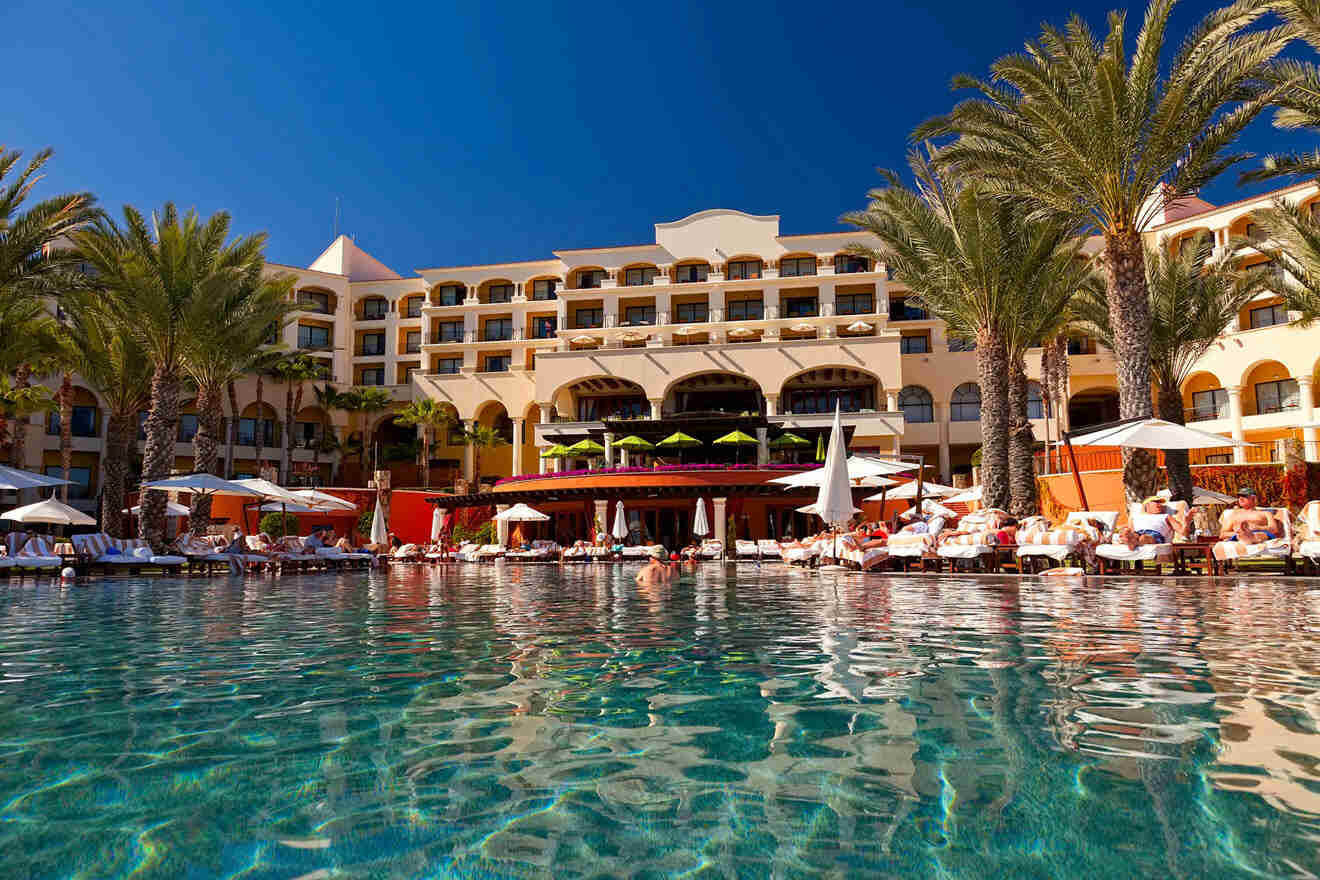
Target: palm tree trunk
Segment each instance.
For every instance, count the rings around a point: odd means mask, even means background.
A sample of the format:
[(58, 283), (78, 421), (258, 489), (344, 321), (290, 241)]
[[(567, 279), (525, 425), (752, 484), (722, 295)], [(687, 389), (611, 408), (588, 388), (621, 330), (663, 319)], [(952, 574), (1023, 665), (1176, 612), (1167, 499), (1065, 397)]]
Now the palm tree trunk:
[(1005, 340), (998, 328), (982, 328), (977, 335), (976, 353), (981, 399), (982, 452), (981, 457), (983, 488), (983, 502), (986, 507), (1007, 509), (1010, 503), (1010, 492), (1008, 478), (1008, 442), (1007, 397), (1008, 355)]
[(305, 385), (300, 380), (296, 386), (291, 414), (287, 422), (287, 437), (286, 442), (288, 450), (288, 467), (291, 479), (293, 468), (293, 453), (296, 447), (294, 430), (296, 426), (296, 416), (301, 411)]
[[(1172, 494), (1172, 500), (1184, 500), (1191, 504), (1194, 490), (1188, 452), (1184, 450), (1165, 450), (1165, 459), (1169, 488)], [(1159, 418), (1178, 424), (1184, 424), (1183, 401), (1178, 389), (1160, 386), (1158, 394)]]
[(230, 419), (228, 429), (227, 467), (225, 476), (230, 479), (235, 475), (235, 448), (237, 437), (239, 421), (239, 411), (235, 384), (232, 380), (227, 383), (227, 393), (230, 410)]
[(254, 438), (254, 455), (256, 462), (257, 478), (262, 477), (262, 455), (264, 451), (264, 401), (263, 397), (264, 387), (264, 380), (261, 374), (257, 372), (255, 393), (256, 407)]
[[(1149, 418), (1152, 414), (1150, 343), (1151, 324), (1149, 300), (1145, 274), (1144, 248), (1139, 232), (1105, 232), (1106, 295), (1110, 321), (1114, 332), (1116, 369), (1120, 418)], [(1125, 495), (1128, 503), (1137, 503), (1154, 489), (1157, 474), (1154, 453), (1144, 449), (1123, 449)]]
[[(180, 383), (178, 374), (163, 366), (157, 366), (152, 377), (151, 404), (145, 427), (146, 441), (144, 453), (143, 481), (160, 480), (168, 476), (174, 465), (176, 435), (178, 419)], [(142, 493), (140, 503), (139, 536), (159, 552), (165, 547), (167, 495), (162, 491), (148, 490)]]
[[(15, 415), (12, 431), (11, 460), (12, 465), (19, 469), (26, 469), (25, 452), (26, 438), (30, 415), (20, 412)], [(19, 389), (30, 388), (31, 364), (24, 363), (19, 366), (15, 372), (14, 388)], [(19, 506), (24, 504), (27, 493), (21, 489), (16, 495)]]
[(1034, 515), (1037, 511), (1037, 491), (1034, 462), (1034, 437), (1027, 408), (1028, 382), (1023, 361), (1019, 355), (1011, 359), (1008, 394), (1009, 426), (1008, 454), (1009, 462), (1010, 505), (1008, 509), (1016, 518)]
[(112, 413), (108, 415), (103, 465), (102, 510), (103, 526), (109, 535), (116, 537), (127, 537), (125, 530), (125, 518), (122, 512), (125, 506), (131, 446), (136, 434), (135, 427), (136, 413)]
[[(73, 401), (72, 373), (63, 372), (59, 393), (60, 429), (60, 449), (62, 476), (68, 481), (72, 466), (72, 432), (71, 428)], [(61, 500), (67, 504), (70, 484), (66, 482), (60, 489)]]
[[(219, 455), (219, 436), (222, 429), (221, 404), (218, 388), (203, 387), (198, 389), (197, 407), (198, 411), (198, 430), (194, 440), (196, 454), (194, 470), (214, 474)], [(193, 497), (189, 521), (189, 530), (196, 535), (203, 535), (210, 523), (212, 503), (211, 495)]]
[(293, 453), (294, 392), (292, 379), (286, 379), (286, 407), (284, 423), (284, 453), (282, 465), (282, 484), (287, 485), (291, 474)]

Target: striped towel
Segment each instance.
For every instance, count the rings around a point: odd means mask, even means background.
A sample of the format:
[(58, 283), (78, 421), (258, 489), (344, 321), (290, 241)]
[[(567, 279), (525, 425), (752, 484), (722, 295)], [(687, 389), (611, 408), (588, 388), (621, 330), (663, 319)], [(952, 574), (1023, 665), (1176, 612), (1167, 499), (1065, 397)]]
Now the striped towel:
[(1283, 538), (1278, 538), (1255, 544), (1248, 544), (1237, 541), (1220, 541), (1213, 546), (1213, 554), (1218, 561), (1228, 561), (1258, 555), (1285, 555), (1291, 549), (1288, 540)]
[(962, 534), (952, 535), (943, 539), (941, 543), (949, 545), (968, 546), (992, 546), (998, 543), (996, 532), (988, 531), (981, 531)]
[(889, 537), (888, 542), (891, 547), (897, 547), (910, 546), (922, 544), (929, 545), (932, 540), (932, 536), (924, 533), (899, 533)]

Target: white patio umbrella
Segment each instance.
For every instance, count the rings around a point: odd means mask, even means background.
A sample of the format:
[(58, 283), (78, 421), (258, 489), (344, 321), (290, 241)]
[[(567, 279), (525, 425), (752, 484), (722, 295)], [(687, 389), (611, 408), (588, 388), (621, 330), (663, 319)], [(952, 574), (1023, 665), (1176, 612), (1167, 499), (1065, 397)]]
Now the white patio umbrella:
[[(958, 516), (956, 512), (943, 505), (931, 498), (923, 498), (921, 507), (923, 512), (927, 514), (948, 517)], [(909, 508), (900, 515), (904, 517), (910, 516), (916, 512), (916, 505)]]
[[(166, 518), (188, 517), (192, 511), (186, 506), (172, 501), (167, 503), (166, 514)], [(137, 505), (122, 511), (124, 513), (128, 513), (134, 516), (140, 516), (141, 510), (141, 506)]]
[(695, 535), (699, 537), (703, 537), (711, 533), (711, 529), (707, 517), (705, 509), (705, 503), (703, 499), (697, 498), (696, 507), (693, 523), (692, 530)]
[(980, 502), (983, 498), (983, 491), (982, 486), (975, 486), (946, 499), (950, 503), (961, 503)]
[(329, 510), (357, 511), (358, 507), (355, 503), (333, 495), (313, 489), (304, 489), (300, 490), (291, 490), (293, 494), (301, 498), (306, 499), (303, 503)]
[(621, 500), (617, 503), (616, 514), (611, 532), (613, 536), (618, 540), (623, 540), (628, 536), (629, 532), (623, 503)]
[(232, 481), (236, 484), (251, 490), (267, 500), (283, 502), (290, 505), (300, 505), (308, 507), (315, 507), (308, 500), (296, 494), (291, 490), (283, 488), (272, 482), (261, 478), (246, 478)]
[(837, 558), (837, 528), (847, 525), (856, 511), (853, 502), (839, 404), (835, 410), (825, 462), (822, 469), (824, 476), (819, 488), (815, 505), (817, 515), (836, 530), (834, 559)]
[(228, 495), (258, 498), (262, 495), (236, 481), (225, 480), (208, 473), (201, 472), (141, 483), (141, 489), (185, 492), (197, 495)]
[[(1236, 497), (1197, 486), (1193, 486), (1193, 492), (1192, 505), (1227, 505), (1236, 503)], [(1155, 494), (1167, 500), (1172, 497), (1172, 491), (1166, 488)]]
[(69, 484), (69, 480), (57, 478), (0, 465), (0, 490), (13, 490), (18, 491), (35, 488), (46, 488), (54, 486)]
[(11, 520), (22, 523), (40, 523), (62, 525), (96, 525), (95, 518), (57, 500), (53, 494), (49, 499), (20, 507), (0, 514), (0, 518)]
[(370, 539), (373, 545), (384, 546), (388, 544), (389, 538), (382, 505), (378, 494), (371, 527)]
[[(913, 463), (897, 462), (854, 455), (848, 458), (846, 464), (848, 480), (853, 484), (880, 487), (887, 484), (879, 481), (890, 475), (905, 473), (918, 467)], [(819, 487), (825, 479), (825, 468), (819, 468), (766, 481), (792, 488)]]
[(549, 521), (550, 516), (531, 507), (524, 503), (518, 503), (495, 515), (494, 519), (499, 521), (512, 522)]
[[(957, 495), (962, 491), (956, 488), (928, 481), (924, 481), (921, 486), (921, 496), (926, 497), (941, 497), (946, 498)], [(907, 499), (916, 497), (917, 489), (917, 481), (913, 480), (887, 492), (887, 498), (892, 499)], [(863, 499), (867, 501), (881, 500), (880, 494)]]
[[(796, 512), (811, 515), (820, 516), (818, 504), (814, 501), (813, 503), (796, 508), (795, 507)], [(852, 507), (852, 514), (854, 515), (861, 512), (860, 508)]]
[(1073, 446), (1113, 446), (1167, 450), (1182, 450), (1216, 448), (1231, 446), (1252, 446), (1244, 441), (1238, 442), (1229, 437), (1196, 429), (1159, 419), (1152, 418), (1129, 421), (1077, 435), (1067, 435), (1068, 442)]
[(281, 512), (287, 514), (316, 514), (326, 512), (323, 508), (303, 504), (299, 504), (282, 501), (269, 501), (262, 504), (259, 509), (263, 512)]

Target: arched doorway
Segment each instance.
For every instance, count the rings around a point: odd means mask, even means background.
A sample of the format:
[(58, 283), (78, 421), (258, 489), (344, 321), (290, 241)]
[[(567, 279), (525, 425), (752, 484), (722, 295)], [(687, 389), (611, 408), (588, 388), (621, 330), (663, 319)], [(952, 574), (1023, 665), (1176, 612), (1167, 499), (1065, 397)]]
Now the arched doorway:
[(1077, 393), (1069, 400), (1068, 407), (1069, 431), (1076, 431), (1088, 427), (1117, 420), (1119, 416), (1119, 398), (1117, 390), (1103, 389), (1092, 389)]
[(843, 367), (820, 367), (802, 372), (786, 380), (781, 389), (780, 408), (785, 413), (804, 414), (833, 412), (837, 403), (842, 412), (858, 412), (878, 409), (880, 383), (875, 376), (865, 371)]
[(737, 374), (724, 372), (709, 372), (689, 376), (674, 383), (667, 389), (662, 410), (664, 414), (720, 413), (725, 414), (764, 414), (764, 402), (760, 386), (751, 378)]
[(636, 418), (649, 415), (649, 404), (643, 388), (635, 382), (615, 377), (599, 376), (576, 381), (556, 394), (556, 408), (559, 414), (578, 421), (599, 421), (607, 419)]

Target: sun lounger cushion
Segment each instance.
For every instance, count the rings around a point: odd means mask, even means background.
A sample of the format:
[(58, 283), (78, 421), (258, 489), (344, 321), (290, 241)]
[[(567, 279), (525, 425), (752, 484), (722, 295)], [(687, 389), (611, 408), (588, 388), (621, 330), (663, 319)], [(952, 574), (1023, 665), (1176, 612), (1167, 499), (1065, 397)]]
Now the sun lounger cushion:
[(763, 557), (769, 557), (780, 558), (782, 555), (782, 550), (779, 542), (769, 539), (763, 539), (756, 542), (759, 554)]
[(994, 552), (998, 544), (997, 533), (989, 530), (949, 536), (940, 541), (936, 552), (942, 557), (953, 559), (971, 559)]
[(31, 537), (14, 557), (16, 567), (23, 568), (37, 568), (41, 569), (59, 567), (62, 563), (62, 559), (54, 554), (49, 541), (45, 536), (36, 535)]
[(759, 555), (758, 547), (756, 542), (751, 540), (735, 539), (735, 554), (740, 557), (746, 556), (755, 557)]
[(933, 546), (934, 540), (932, 535), (921, 533), (909, 533), (901, 532), (891, 536), (888, 540), (889, 555), (893, 557), (920, 557)]
[[(1216, 559), (1222, 562), (1254, 558), (1285, 558), (1292, 553), (1291, 516), (1287, 510), (1278, 508), (1259, 508), (1274, 513), (1282, 520), (1284, 534), (1280, 537), (1256, 544), (1247, 544), (1237, 541), (1220, 541), (1215, 544), (1212, 551)], [(1227, 509), (1223, 515), (1229, 514)]]

